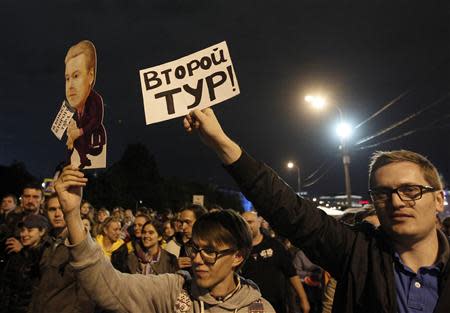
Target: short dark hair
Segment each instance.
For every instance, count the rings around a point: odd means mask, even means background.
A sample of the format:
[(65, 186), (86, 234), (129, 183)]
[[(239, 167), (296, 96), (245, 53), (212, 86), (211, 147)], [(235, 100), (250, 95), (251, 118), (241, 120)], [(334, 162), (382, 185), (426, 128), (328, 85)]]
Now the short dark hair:
[(17, 195), (15, 195), (11, 193), (10, 193), (5, 195), (1, 198), (3, 199), (8, 198), (12, 198), (14, 203), (15, 203), (16, 206), (18, 201), (16, 196)]
[(193, 212), (195, 216), (195, 217), (197, 221), (200, 217), (208, 212), (202, 205), (194, 204), (193, 205), (192, 203), (185, 206), (179, 211), (180, 213), (184, 211), (189, 210)]
[(37, 182), (30, 182), (25, 185), (22, 190), (22, 195), (25, 189), (32, 189), (39, 190), (41, 192), (41, 196), (43, 199), (44, 195), (44, 191), (41, 184)]
[(56, 198), (57, 198), (59, 202), (59, 199), (57, 193), (54, 193), (50, 194), (50, 195), (46, 197), (45, 202), (44, 208), (46, 212), (48, 209), (48, 203), (51, 199)]
[(161, 241), (158, 242), (161, 243), (162, 239), (162, 235), (164, 231), (163, 224), (157, 220), (149, 220), (143, 225), (142, 230), (142, 232), (147, 225), (152, 225), (155, 229), (159, 237), (161, 237)]
[(252, 237), (250, 229), (247, 223), (239, 214), (232, 210), (228, 209), (227, 210), (217, 211), (204, 214), (197, 220), (193, 227), (192, 237), (193, 241), (204, 240), (213, 245), (222, 244), (226, 244), (240, 252), (244, 260), (238, 268), (240, 268), (248, 257), (252, 248)]

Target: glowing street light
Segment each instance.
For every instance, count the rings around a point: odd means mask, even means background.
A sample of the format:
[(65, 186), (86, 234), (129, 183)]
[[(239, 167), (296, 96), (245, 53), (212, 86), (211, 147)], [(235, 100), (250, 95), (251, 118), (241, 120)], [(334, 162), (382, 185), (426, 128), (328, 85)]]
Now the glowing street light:
[(320, 96), (307, 95), (305, 98), (305, 101), (309, 103), (314, 107), (317, 109), (321, 110), (322, 109), (326, 106), (326, 100), (324, 97)]
[[(345, 186), (347, 201), (347, 206), (350, 207), (351, 205), (351, 188), (349, 167), (350, 163), (350, 157), (346, 143), (346, 141), (350, 136), (352, 132), (352, 128), (349, 124), (344, 122), (343, 113), (340, 107), (334, 103), (333, 104), (339, 114), (340, 122), (336, 129), (336, 132), (340, 139), (341, 145), (343, 166), (344, 168), (345, 182)], [(305, 101), (310, 104), (317, 109), (323, 109), (327, 102), (324, 97), (311, 95), (307, 95), (305, 98)]]
[(345, 140), (349, 138), (351, 136), (352, 132), (352, 128), (349, 123), (342, 122), (338, 124), (336, 128), (336, 132), (339, 137), (341, 140)]
[(295, 168), (297, 171), (297, 186), (298, 190), (297, 190), (299, 195), (300, 195), (301, 189), (301, 185), (300, 170), (299, 168), (294, 162), (290, 161), (287, 163), (287, 167), (290, 169), (291, 169)]

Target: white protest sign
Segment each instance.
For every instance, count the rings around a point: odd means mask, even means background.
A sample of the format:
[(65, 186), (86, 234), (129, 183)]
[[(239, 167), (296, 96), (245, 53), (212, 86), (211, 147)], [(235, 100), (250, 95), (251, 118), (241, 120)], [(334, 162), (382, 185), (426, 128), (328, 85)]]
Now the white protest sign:
[(202, 109), (216, 104), (238, 95), (240, 91), (226, 42), (224, 41), (220, 43), (180, 59), (157, 66), (140, 70), (140, 77), (145, 113), (146, 123), (150, 124), (186, 115), (193, 109)]
[(66, 100), (64, 100), (58, 113), (52, 125), (51, 129), (52, 131), (60, 141), (69, 124), (73, 115), (74, 115), (74, 111), (70, 106)]

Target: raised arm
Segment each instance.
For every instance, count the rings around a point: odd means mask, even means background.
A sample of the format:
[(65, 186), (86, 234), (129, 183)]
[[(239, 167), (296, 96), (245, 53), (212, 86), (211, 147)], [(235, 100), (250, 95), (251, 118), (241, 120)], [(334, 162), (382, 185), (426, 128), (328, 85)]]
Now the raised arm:
[(175, 304), (176, 298), (182, 290), (184, 278), (177, 274), (150, 275), (146, 276), (137, 274), (133, 275), (122, 273), (114, 269), (111, 263), (104, 255), (101, 249), (86, 232), (83, 226), (80, 215), (80, 208), (82, 193), (82, 187), (86, 186), (87, 180), (82, 172), (71, 166), (66, 166), (58, 179), (55, 186), (64, 214), (69, 233), (70, 249), (72, 257), (71, 264), (77, 273), (77, 279), (92, 299), (100, 306), (105, 309), (116, 312), (172, 312)]
[(86, 237), (86, 233), (81, 219), (80, 210), (82, 195), (82, 187), (86, 186), (87, 180), (84, 176), (84, 174), (75, 167), (71, 165), (65, 167), (55, 184), (55, 189), (57, 193), (68, 229), (69, 235), (69, 240), (71, 244), (76, 245), (83, 241)]
[(224, 164), (227, 165), (231, 164), (238, 160), (242, 153), (241, 148), (225, 134), (212, 109), (208, 108), (201, 111), (197, 110), (193, 111), (184, 118), (184, 126), (187, 131), (191, 133), (194, 129), (198, 130), (199, 135), (203, 142), (213, 150)]
[(250, 200), (260, 215), (264, 217), (278, 233), (290, 239), (293, 244), (302, 248), (315, 263), (321, 265), (338, 278), (344, 267), (355, 237), (355, 233), (346, 228), (317, 208), (315, 203), (300, 197), (269, 167), (263, 163), (255, 160), (246, 153), (242, 151), (240, 147), (225, 134), (212, 110), (208, 108), (202, 111), (194, 111), (184, 119), (184, 126), (187, 131), (191, 132), (196, 129), (204, 143), (216, 152), (230, 174), (234, 179), (247, 199)]

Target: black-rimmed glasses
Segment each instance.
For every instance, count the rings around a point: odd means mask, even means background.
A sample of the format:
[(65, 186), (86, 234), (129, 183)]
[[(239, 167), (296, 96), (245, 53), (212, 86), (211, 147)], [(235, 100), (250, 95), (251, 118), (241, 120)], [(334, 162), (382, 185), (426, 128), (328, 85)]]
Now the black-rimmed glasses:
[(430, 186), (416, 185), (403, 185), (395, 189), (382, 187), (369, 190), (369, 193), (373, 201), (385, 201), (391, 198), (393, 193), (396, 193), (402, 201), (408, 201), (417, 200), (421, 199), (424, 193), (436, 191), (436, 188)]
[(215, 264), (220, 257), (233, 253), (237, 251), (235, 248), (231, 248), (217, 251), (211, 248), (205, 247), (207, 248), (199, 248), (198, 246), (191, 244), (186, 247), (186, 251), (188, 256), (192, 259), (194, 259), (199, 252), (203, 261), (208, 264), (213, 265)]

